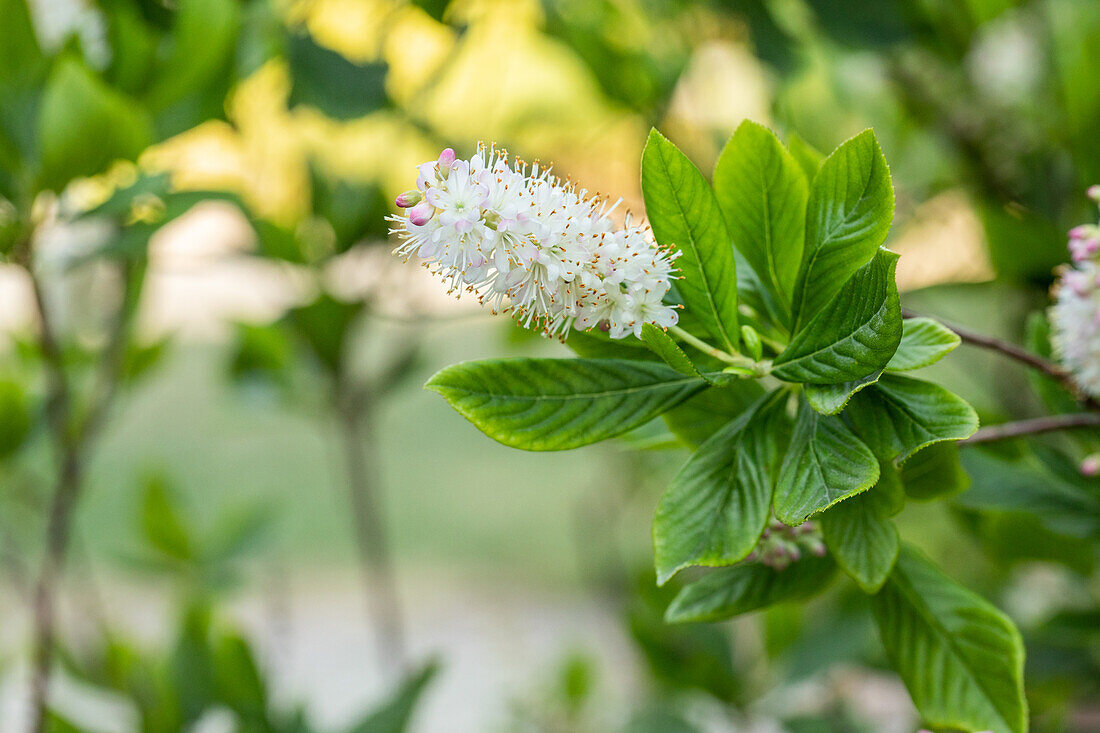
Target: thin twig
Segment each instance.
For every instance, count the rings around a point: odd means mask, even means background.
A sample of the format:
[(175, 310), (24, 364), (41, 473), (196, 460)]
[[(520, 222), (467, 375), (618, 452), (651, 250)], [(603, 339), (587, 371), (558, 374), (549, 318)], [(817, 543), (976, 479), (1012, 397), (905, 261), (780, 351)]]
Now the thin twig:
[(969, 438), (960, 441), (960, 445), (972, 445), (1072, 429), (1100, 427), (1100, 412), (1083, 412), (1020, 420), (981, 428)]

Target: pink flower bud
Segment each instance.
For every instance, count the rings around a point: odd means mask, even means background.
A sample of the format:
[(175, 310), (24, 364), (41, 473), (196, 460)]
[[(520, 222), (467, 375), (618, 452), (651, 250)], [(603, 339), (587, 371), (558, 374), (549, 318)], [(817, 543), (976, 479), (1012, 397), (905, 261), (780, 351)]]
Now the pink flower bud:
[(410, 208), (416, 205), (422, 200), (423, 196), (419, 190), (413, 189), (404, 192), (397, 196), (395, 202), (399, 208)]
[(1062, 281), (1064, 285), (1072, 290), (1077, 295), (1082, 297), (1088, 294), (1090, 290), (1090, 284), (1087, 277), (1083, 272), (1076, 270), (1072, 270), (1065, 273)]
[(1100, 474), (1100, 454), (1093, 453), (1082, 460), (1079, 467), (1081, 474), (1087, 477), (1094, 477)]
[(456, 159), (455, 151), (451, 148), (445, 148), (440, 154), (437, 160), (438, 165), (442, 169), (449, 169)]
[(1092, 234), (1095, 227), (1088, 225), (1079, 225), (1070, 230), (1068, 234), (1069, 238), (1077, 240), (1086, 239)]
[(426, 201), (422, 201), (407, 211), (410, 222), (417, 226), (423, 226), (430, 220), (433, 214), (433, 207)]
[(1100, 203), (1100, 185), (1091, 185), (1087, 190), (1087, 195), (1092, 201)]

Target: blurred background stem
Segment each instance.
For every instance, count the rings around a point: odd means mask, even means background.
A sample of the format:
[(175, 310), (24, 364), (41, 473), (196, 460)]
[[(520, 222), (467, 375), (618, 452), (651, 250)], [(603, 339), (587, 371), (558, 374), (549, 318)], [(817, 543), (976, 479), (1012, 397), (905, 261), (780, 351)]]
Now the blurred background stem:
[(47, 413), (55, 449), (57, 471), (54, 487), (49, 497), (44, 552), (35, 586), (33, 605), (33, 663), (31, 681), (31, 731), (45, 731), (48, 714), (48, 687), (56, 643), (56, 610), (58, 589), (62, 576), (71, 533), (73, 514), (83, 488), (87, 458), (113, 402), (121, 376), (132, 307), (139, 289), (128, 264), (121, 264), (123, 292), (108, 338), (101, 355), (100, 366), (86, 416), (79, 420), (70, 378), (65, 368), (63, 353), (42, 280), (28, 259), (22, 263), (30, 278), (40, 327), (39, 342), (48, 375)]
[(378, 471), (374, 432), (371, 428), (372, 396), (368, 388), (357, 388), (349, 379), (346, 366), (341, 366), (334, 381), (334, 404), (346, 466), (346, 479), (368, 610), (368, 621), (373, 631), (380, 669), (400, 674), (405, 668), (405, 644), (400, 605), (392, 560), (378, 488)]

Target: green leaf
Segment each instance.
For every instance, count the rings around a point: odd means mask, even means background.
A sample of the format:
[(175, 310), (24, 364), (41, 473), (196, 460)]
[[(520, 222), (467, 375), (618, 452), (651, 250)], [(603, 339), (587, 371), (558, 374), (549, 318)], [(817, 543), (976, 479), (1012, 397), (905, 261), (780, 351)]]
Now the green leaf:
[(408, 730), (415, 709), (429, 684), (439, 671), (439, 664), (432, 661), (407, 677), (388, 700), (358, 723), (348, 728), (348, 733), (404, 733)]
[(822, 384), (832, 384), (860, 380), (884, 368), (895, 352), (902, 336), (902, 319), (894, 275), (898, 255), (886, 250), (879, 250), (877, 255), (868, 263), (860, 268), (811, 321), (796, 333), (786, 348), (774, 361), (773, 376), (786, 381)]
[(742, 253), (773, 296), (778, 322), (789, 326), (791, 315), (791, 300), (802, 256), (808, 191), (805, 177), (795, 161), (772, 132), (762, 125), (745, 120), (727, 143), (716, 164), (713, 180), (715, 196), (725, 216), (726, 223), (734, 244)]
[(389, 203), (381, 188), (374, 184), (354, 181), (327, 175), (316, 166), (311, 166), (313, 211), (331, 226), (335, 241), (335, 253), (345, 252), (353, 246), (369, 238), (385, 240), (388, 228), (385, 218), (389, 213)]
[(885, 368), (889, 371), (908, 371), (924, 367), (937, 362), (953, 350), (961, 343), (961, 339), (954, 332), (931, 318), (907, 318), (903, 322), (903, 334), (897, 350)]
[(152, 123), (146, 111), (136, 102), (112, 89), (76, 60), (66, 57), (58, 61), (45, 87), (38, 120), (38, 136), (41, 158), (40, 187), (60, 191), (73, 178), (93, 175), (104, 171), (110, 163), (118, 159), (134, 159), (153, 139)]
[(0, 16), (5, 20), (0, 25), (0, 47), (5, 51), (0, 56), (0, 85), (24, 86), (36, 80), (43, 65), (43, 58), (34, 29), (27, 0), (0, 0)]
[(264, 680), (252, 650), (245, 639), (235, 634), (229, 634), (217, 640), (214, 650), (213, 670), (218, 699), (235, 712), (245, 721), (264, 720), (267, 713), (268, 695)]
[(729, 635), (721, 629), (711, 625), (698, 624), (668, 625), (664, 617), (668, 606), (680, 588), (656, 586), (652, 573), (638, 574), (634, 585), (625, 590), (625, 615), (631, 639), (645, 661), (654, 681), (671, 689), (703, 691), (721, 701), (736, 700), (743, 693), (744, 677), (734, 668)]
[(813, 384), (805, 385), (804, 393), (809, 404), (818, 412), (825, 415), (835, 415), (840, 413), (854, 395), (863, 389), (877, 382), (882, 375), (882, 371), (877, 371), (861, 379), (843, 383), (823, 385)]
[(388, 65), (384, 62), (355, 63), (335, 51), (320, 45), (305, 31), (290, 34), (287, 43), (287, 54), (292, 82), (289, 104), (293, 106), (301, 104), (314, 107), (329, 117), (339, 120), (354, 119), (385, 108), (389, 103), (385, 88)]
[(666, 619), (669, 623), (719, 621), (780, 602), (803, 599), (816, 594), (826, 586), (833, 576), (835, 564), (829, 557), (808, 556), (779, 571), (760, 563), (747, 563), (710, 572), (701, 579), (683, 588), (670, 605), (666, 613)]
[(236, 341), (229, 366), (229, 372), (232, 379), (236, 381), (256, 380), (277, 383), (285, 378), (285, 371), (290, 363), (292, 352), (285, 330), (274, 324), (255, 325), (242, 323), (237, 325)]
[[(667, 364), (681, 373), (690, 376), (698, 377), (713, 385), (723, 386), (740, 380), (738, 375), (721, 371), (707, 372), (702, 371), (680, 347), (672, 337), (659, 327), (647, 322), (643, 327), (641, 341)], [(711, 361), (720, 364), (717, 360), (706, 357)]]
[(464, 417), (494, 440), (513, 447), (538, 451), (571, 449), (623, 434), (647, 422), (701, 390), (706, 384), (703, 380), (685, 376), (660, 363), (624, 360), (554, 359), (519, 358), (465, 362), (441, 370), (427, 382), (426, 387), (439, 393)]
[[(223, 96), (229, 90), (226, 78), (230, 60), (235, 51), (241, 23), (240, 4), (218, 0), (178, 0), (165, 60), (156, 70), (155, 78), (145, 97), (151, 109), (161, 112), (187, 98), (209, 96), (214, 97), (199, 104), (200, 109), (216, 104), (219, 112), (223, 104)], [(179, 132), (201, 121), (202, 114), (191, 114), (169, 126), (167, 133)]]
[(689, 459), (666, 490), (657, 508), (653, 528), (658, 585), (662, 585), (681, 569), (691, 566), (713, 567), (733, 564), (745, 558), (756, 545), (768, 519), (776, 464), (780, 449), (771, 426), (786, 394), (776, 392), (764, 398), (705, 442)]
[(10, 380), (0, 380), (0, 459), (6, 458), (16, 452), (26, 441), (32, 426), (32, 418), (25, 389), (17, 382)]
[(890, 495), (890, 487), (877, 485), (871, 489), (831, 508), (819, 517), (826, 545), (839, 566), (867, 593), (876, 593), (890, 574), (900, 548), (900, 541), (897, 529), (889, 518), (893, 499)]
[(128, 94), (137, 94), (148, 87), (149, 81), (155, 74), (159, 43), (164, 35), (160, 29), (148, 22), (136, 4), (114, 3), (106, 17), (106, 41), (111, 50), (110, 61), (103, 74), (113, 87)]
[(967, 449), (962, 462), (972, 479), (972, 486), (954, 499), (959, 506), (980, 511), (996, 510), (1001, 511), (1025, 512), (1040, 519), (1047, 528), (1054, 532), (1075, 537), (1095, 539), (1100, 536), (1100, 497), (1095, 480), (1084, 477), (1075, 469), (1072, 474), (1056, 471), (1049, 458), (1045, 462), (1032, 453), (1011, 461), (980, 449)]
[(698, 393), (665, 413), (663, 419), (674, 434), (691, 447), (697, 447), (733, 419), (744, 412), (763, 394), (763, 390), (755, 380), (739, 380), (722, 388), (710, 387)]
[(850, 418), (856, 431), (879, 456), (903, 462), (923, 447), (945, 440), (961, 440), (973, 434), (978, 429), (978, 417), (969, 404), (949, 391), (933, 383), (897, 375), (884, 375), (875, 385), (855, 396), (848, 406), (846, 413)]
[(888, 167), (873, 132), (868, 129), (844, 143), (825, 160), (810, 186), (806, 225), (806, 243), (801, 267), (794, 294), (794, 332), (799, 332), (833, 297), (847, 279), (874, 257), (889, 232), (894, 213), (894, 195)]
[(901, 551), (894, 570), (880, 592), (871, 601), (888, 658), (905, 683), (921, 715), (930, 726), (999, 733), (1024, 733), (1027, 729), (1027, 706), (1023, 689), (1024, 648), (1018, 631), (1008, 618), (982, 598), (955, 583), (919, 552), (906, 545)]
[(683, 255), (675, 262), (683, 276), (676, 284), (686, 306), (719, 342), (718, 347), (736, 352), (738, 333), (737, 284), (735, 259), (723, 216), (711, 189), (701, 174), (682, 152), (656, 130), (651, 130), (642, 158), (642, 190), (648, 218), (658, 244), (679, 249)]
[(144, 537), (151, 547), (169, 558), (184, 561), (194, 559), (194, 548), (190, 533), (172, 500), (169, 487), (163, 477), (151, 476), (146, 480), (143, 490), (141, 513), (141, 525)]
[(214, 654), (210, 644), (212, 610), (200, 601), (193, 601), (184, 613), (175, 647), (169, 660), (169, 669), (172, 687), (178, 701), (180, 715), (184, 724), (181, 728), (188, 728), (203, 715), (216, 693), (216, 675)]
[(797, 133), (793, 132), (787, 135), (787, 144), (791, 155), (803, 172), (807, 181), (813, 181), (821, 167), (824, 157), (820, 152)]
[(970, 480), (961, 463), (958, 446), (954, 443), (943, 442), (930, 445), (911, 456), (900, 468), (900, 476), (905, 493), (908, 497), (918, 500), (930, 500), (959, 493), (969, 488)]
[(777, 519), (790, 526), (798, 526), (810, 516), (871, 487), (880, 478), (879, 464), (871, 450), (837, 417), (819, 415), (807, 403), (801, 403), (790, 445), (780, 470), (774, 498), (774, 506)]
[(670, 336), (661, 328), (651, 323), (646, 323), (643, 327), (641, 339), (651, 351), (658, 356), (668, 365), (682, 374), (698, 377), (703, 376), (688, 356)]
[(291, 312), (291, 322), (310, 350), (331, 374), (341, 371), (352, 327), (363, 308), (362, 302), (348, 303), (337, 300), (324, 292), (311, 304), (297, 308)]
[(892, 517), (901, 512), (906, 503), (906, 494), (902, 485), (900, 469), (895, 466), (892, 461), (885, 461), (880, 458), (880, 476), (878, 481), (872, 489), (875, 497), (875, 506), (885, 517)]
[(1095, 569), (1097, 561), (1093, 540), (1072, 537), (1054, 532), (1047, 528), (1040, 518), (1026, 512), (1006, 512), (986, 511), (979, 514), (966, 513), (967, 529), (980, 539), (983, 547), (996, 561), (998, 569), (1030, 563), (1036, 560), (1051, 563), (1060, 563), (1083, 577), (1089, 577)]
[(49, 62), (42, 54), (32, 22), (27, 0), (0, 0), (0, 50), (0, 98), (4, 99), (0, 107), (0, 195), (13, 199), (19, 195), (26, 169), (37, 158), (36, 133), (36, 119), (41, 90), (49, 68)]

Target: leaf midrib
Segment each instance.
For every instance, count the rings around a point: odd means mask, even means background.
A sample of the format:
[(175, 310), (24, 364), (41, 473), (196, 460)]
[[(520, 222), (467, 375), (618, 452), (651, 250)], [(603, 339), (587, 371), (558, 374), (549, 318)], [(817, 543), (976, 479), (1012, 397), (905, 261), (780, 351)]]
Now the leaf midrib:
[(777, 367), (797, 364), (807, 359), (811, 359), (827, 351), (834, 350), (838, 345), (855, 337), (856, 334), (869, 326), (874, 319), (882, 313), (884, 309), (888, 309), (888, 292), (881, 306), (856, 328), (846, 334), (842, 337), (816, 350), (796, 357), (786, 361), (781, 361), (777, 358), (773, 365)]
[(682, 223), (690, 244), (700, 278), (704, 286), (703, 290), (710, 308), (711, 314), (727, 348), (733, 349), (733, 343), (726, 328), (724, 321), (715, 301), (710, 280), (705, 270), (693, 230), (689, 224), (679, 194), (679, 190), (672, 180), (669, 168), (669, 161), (662, 146), (657, 148), (662, 164), (660, 170), (666, 180), (668, 187), (673, 193), (676, 213)]
[[(896, 393), (892, 392), (889, 386), (884, 386), (880, 381), (876, 386), (882, 399), (891, 408), (901, 413), (909, 419), (910, 423), (918, 428), (921, 434), (929, 440), (914, 448), (907, 453), (906, 457), (930, 445), (940, 442), (958, 439), (953, 437), (942, 437), (932, 432), (913, 410), (909, 408), (908, 404), (897, 397)], [(962, 400), (957, 403), (951, 403), (957, 408)], [(947, 404), (942, 401), (938, 404)]]
[(559, 395), (519, 395), (512, 393), (499, 393), (456, 386), (452, 386), (440, 384), (431, 386), (436, 388), (462, 392), (468, 395), (536, 402), (545, 400), (566, 401), (577, 399), (596, 399), (601, 397), (620, 396), (669, 387), (673, 387), (696, 383), (700, 386), (705, 386), (705, 382), (701, 378), (693, 377), (686, 377), (677, 380), (646, 385), (606, 390), (600, 392), (582, 393), (575, 393)]
[(759, 179), (762, 200), (765, 255), (768, 268), (768, 273), (772, 280), (772, 285), (782, 299), (784, 293), (779, 277), (772, 231), (771, 213), (769, 197), (770, 188), (765, 174), (762, 170)]
[[(805, 275), (799, 287), (799, 313), (796, 319), (797, 322), (793, 330), (798, 331), (803, 320), (802, 315), (805, 303), (805, 295), (807, 287), (807, 280), (818, 257), (824, 251), (826, 244), (832, 240), (843, 224), (847, 223), (850, 214), (859, 208), (859, 204), (863, 201), (874, 175), (868, 175), (863, 184), (862, 189), (854, 206), (845, 213), (831, 229), (827, 229), (825, 235), (820, 238), (818, 246), (814, 250), (805, 268)], [(876, 162), (873, 157), (872, 167)]]
[[(1002, 712), (993, 701), (993, 697), (983, 683), (981, 676), (971, 669), (964, 653), (955, 643), (951, 632), (939, 622), (935, 615), (923, 601), (921, 596), (904, 575), (893, 578), (900, 591), (910, 602), (911, 606), (928, 627), (939, 634), (945, 645), (960, 662), (960, 666), (965, 670), (972, 681), (983, 693), (984, 701), (1002, 723), (1010, 730), (1014, 729), (1013, 725), (1005, 718)], [(955, 721), (942, 721), (950, 725)]]

